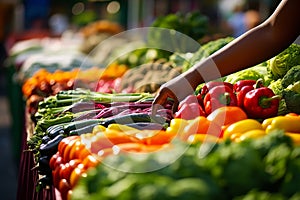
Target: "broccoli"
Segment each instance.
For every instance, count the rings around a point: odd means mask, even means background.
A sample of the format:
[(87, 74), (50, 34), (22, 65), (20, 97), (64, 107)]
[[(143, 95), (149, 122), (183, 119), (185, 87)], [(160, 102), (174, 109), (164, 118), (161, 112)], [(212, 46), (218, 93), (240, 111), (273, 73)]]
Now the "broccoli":
[(298, 113), (299, 115), (300, 111), (300, 65), (298, 65), (293, 67), (283, 76), (281, 83), (283, 88), (285, 88), (283, 91), (283, 97), (286, 103), (287, 108), (292, 112)]
[[(284, 76), (282, 80), (282, 86), (285, 88), (289, 87), (290, 85), (295, 84), (295, 83), (300, 81), (300, 65), (299, 65), (292, 67)], [(299, 58), (300, 60), (300, 57)]]
[(283, 77), (287, 72), (291, 68), (295, 66), (300, 64), (300, 45), (293, 43), (287, 48), (283, 51), (274, 57), (269, 60), (268, 61), (268, 66), (267, 66), (271, 77), (275, 80), (276, 80)]
[[(283, 97), (284, 87), (282, 85), (282, 79), (277, 79), (277, 80), (270, 83), (268, 87), (277, 95), (281, 95), (279, 96)], [(279, 115), (284, 115), (288, 113), (290, 111), (287, 108), (286, 103), (284, 98), (281, 98), (279, 103), (278, 114)]]

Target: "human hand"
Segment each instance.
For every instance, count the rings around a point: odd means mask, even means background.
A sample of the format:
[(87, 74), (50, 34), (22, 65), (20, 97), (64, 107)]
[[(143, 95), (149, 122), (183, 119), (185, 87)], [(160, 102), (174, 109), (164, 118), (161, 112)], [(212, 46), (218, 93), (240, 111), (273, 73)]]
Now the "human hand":
[(186, 74), (182, 74), (167, 82), (161, 86), (152, 104), (152, 114), (155, 115), (160, 107), (163, 107), (166, 103), (168, 99), (169, 98), (173, 99), (174, 102), (172, 108), (173, 113), (176, 111), (179, 103), (182, 100), (187, 96), (194, 93), (194, 88), (189, 81)]

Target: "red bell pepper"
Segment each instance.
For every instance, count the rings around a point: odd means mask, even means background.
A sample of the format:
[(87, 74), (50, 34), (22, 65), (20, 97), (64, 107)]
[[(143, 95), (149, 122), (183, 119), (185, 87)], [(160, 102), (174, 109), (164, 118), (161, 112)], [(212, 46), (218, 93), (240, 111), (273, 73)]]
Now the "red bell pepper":
[(184, 119), (189, 120), (193, 119), (199, 116), (206, 116), (206, 115), (202, 107), (197, 103), (184, 103), (177, 112), (174, 113), (174, 118), (180, 118)]
[(247, 92), (244, 98), (244, 108), (246, 113), (249, 118), (263, 118), (263, 119), (271, 117), (276, 116), (278, 112), (279, 102), (279, 96), (276, 96), (273, 91), (269, 88), (265, 87), (261, 87)]
[(236, 94), (237, 98), (237, 105), (242, 108), (244, 108), (244, 98), (247, 92), (250, 92), (248, 91), (253, 90), (260, 87), (264, 87), (261, 79), (257, 79), (259, 80), (241, 80), (237, 82), (233, 85), (233, 90)]
[(237, 104), (237, 98), (232, 89), (232, 88), (229, 87), (225, 85), (218, 85), (220, 86), (216, 86), (210, 90), (209, 91), (206, 95), (205, 95), (203, 103), (204, 102), (205, 111), (207, 115), (211, 113), (214, 110), (220, 107), (227, 106), (236, 106)]
[(244, 86), (240, 89), (239, 90), (236, 94), (237, 98), (237, 104), (240, 108), (244, 108), (244, 100), (245, 96), (249, 91), (254, 90), (254, 87), (251, 85), (247, 85), (245, 86)]
[(241, 81), (237, 81), (233, 86), (233, 91), (235, 92), (239, 92), (241, 91), (243, 87), (248, 86), (252, 86), (253, 90), (254, 88), (255, 83), (256, 85), (256, 80), (239, 80)]
[(202, 88), (200, 92), (201, 97), (204, 98), (207, 93), (213, 88), (217, 86), (227, 86), (232, 89), (233, 89), (233, 84), (229, 83), (230, 82), (214, 81), (209, 81), (211, 82), (207, 82)]

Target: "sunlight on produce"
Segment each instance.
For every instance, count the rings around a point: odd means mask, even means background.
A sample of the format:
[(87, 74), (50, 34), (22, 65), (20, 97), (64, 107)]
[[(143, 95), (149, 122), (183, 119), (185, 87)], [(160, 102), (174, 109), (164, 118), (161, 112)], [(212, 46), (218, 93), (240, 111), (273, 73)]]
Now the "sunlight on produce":
[(168, 0), (90, 0), (86, 1), (74, 0), (62, 1), (42, 0), (7, 0), (0, 3), (0, 107), (3, 112), (3, 123), (0, 122), (2, 147), (1, 180), (6, 180), (0, 187), (2, 199), (33, 200), (93, 200), (97, 199), (112, 200), (197, 200), (248, 200), (252, 199), (275, 200), (295, 200), (300, 198), (300, 46), (295, 37), (299, 35), (299, 19), (300, 1), (261, 1), (239, 0), (230, 1)]

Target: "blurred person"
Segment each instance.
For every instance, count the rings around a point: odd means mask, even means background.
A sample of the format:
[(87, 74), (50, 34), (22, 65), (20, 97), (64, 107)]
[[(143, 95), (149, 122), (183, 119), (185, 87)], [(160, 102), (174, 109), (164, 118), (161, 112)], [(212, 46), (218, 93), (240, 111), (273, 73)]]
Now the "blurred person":
[(228, 27), (230, 30), (232, 36), (236, 38), (237, 37), (241, 35), (245, 32), (247, 31), (246, 19), (246, 15), (244, 11), (244, 7), (243, 3), (239, 3), (234, 7), (232, 15), (228, 18), (227, 23)]
[(158, 108), (166, 103), (168, 97), (174, 99), (173, 111), (175, 111), (180, 101), (190, 94), (193, 94), (198, 85), (206, 81), (213, 80), (255, 65), (273, 57), (285, 49), (296, 40), (300, 33), (300, 23), (299, 16), (300, 0), (282, 0), (271, 16), (262, 23), (243, 34), (224, 47), (205, 59), (197, 63), (187, 71), (162, 85), (159, 90), (153, 102), (152, 113), (156, 114)]
[(59, 36), (69, 28), (69, 24), (67, 16), (63, 14), (57, 13), (53, 15), (49, 18), (49, 25), (51, 32), (54, 36)]
[(261, 21), (261, 17), (258, 11), (254, 10), (247, 10), (245, 13), (245, 21), (246, 29), (249, 30), (253, 28), (258, 25)]

